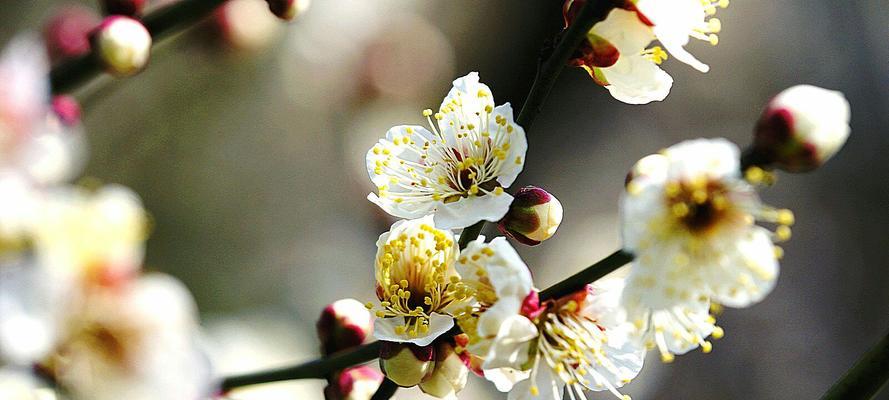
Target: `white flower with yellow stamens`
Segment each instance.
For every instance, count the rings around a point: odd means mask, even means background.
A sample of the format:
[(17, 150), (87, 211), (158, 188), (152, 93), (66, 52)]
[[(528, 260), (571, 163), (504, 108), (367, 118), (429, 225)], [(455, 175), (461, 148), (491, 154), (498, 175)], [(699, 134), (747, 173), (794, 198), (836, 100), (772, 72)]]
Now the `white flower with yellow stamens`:
[(524, 130), (514, 122), (512, 109), (509, 103), (495, 107), (491, 91), (487, 85), (479, 82), (477, 73), (473, 72), (454, 81), (454, 86), (443, 101), (437, 113), (427, 110), (423, 112), (429, 123), (429, 129), (419, 126), (396, 126), (388, 131), (386, 137), (368, 151), (366, 159), (368, 172), (379, 193), (371, 193), (367, 198), (392, 215), (403, 218), (417, 218), (434, 213), (435, 225), (445, 229), (465, 227), (482, 220), (496, 222), (505, 215), (513, 198), (503, 191), (512, 184), (523, 167), (527, 145)]
[[(453, 327), (455, 314), (465, 307), (466, 296), (455, 268), (459, 251), (453, 235), (448, 231), (435, 228), (431, 215), (417, 220), (404, 220), (396, 222), (389, 231), (381, 235), (377, 243), (378, 250), (375, 262), (376, 293), (381, 305), (376, 312), (377, 319), (374, 324), (374, 336), (379, 340), (427, 346), (439, 336)], [(370, 302), (367, 308), (375, 308)]]
[[(636, 254), (637, 259), (631, 270), (623, 302), (635, 311), (631, 317), (637, 326), (650, 327), (659, 311), (666, 311), (667, 319), (676, 318), (691, 332), (698, 332), (700, 337), (684, 336), (687, 345), (704, 345), (703, 339), (711, 328), (707, 328), (706, 306), (710, 300), (732, 307), (745, 307), (762, 300), (774, 287), (779, 271), (778, 259), (781, 252), (772, 242), (789, 239), (793, 215), (789, 210), (779, 210), (761, 203), (754, 187), (741, 177), (738, 147), (723, 139), (699, 139), (680, 143), (640, 160), (629, 174), (625, 193), (622, 199), (622, 231), (625, 248)], [(774, 232), (756, 224), (757, 221), (777, 224)], [(663, 355), (673, 353), (670, 346), (658, 343)], [(651, 317), (638, 321), (639, 314)]]
[(493, 381), (500, 391), (509, 391), (509, 399), (561, 399), (566, 387), (571, 399), (586, 398), (585, 390), (601, 391), (606, 389), (619, 398), (627, 399), (616, 390), (635, 377), (641, 369), (644, 355), (644, 348), (627, 339), (627, 331), (618, 302), (623, 285), (622, 280), (613, 279), (590, 285), (580, 291), (561, 299), (537, 304), (532, 300), (524, 303), (521, 311), (511, 318), (506, 319), (497, 336), (492, 339), (483, 367), (487, 378)]
[(637, 10), (652, 24), (653, 33), (670, 54), (680, 61), (689, 65), (702, 72), (708, 72), (710, 67), (701, 62), (684, 49), (690, 38), (694, 38), (706, 41), (715, 46), (718, 42), (717, 34), (721, 29), (720, 20), (710, 17), (716, 13), (717, 7), (726, 9), (730, 0), (673, 0), (669, 1), (659, 0), (638, 0), (635, 5)]

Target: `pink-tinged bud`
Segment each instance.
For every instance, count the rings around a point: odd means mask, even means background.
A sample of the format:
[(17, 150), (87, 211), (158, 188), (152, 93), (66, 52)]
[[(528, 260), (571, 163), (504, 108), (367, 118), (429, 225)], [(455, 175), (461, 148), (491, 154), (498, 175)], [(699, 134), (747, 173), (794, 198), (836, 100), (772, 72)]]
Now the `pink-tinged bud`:
[(541, 188), (531, 186), (527, 186), (518, 191), (506, 215), (498, 224), (499, 230), (506, 235), (526, 245), (534, 246), (554, 235), (562, 220), (563, 212), (561, 203), (553, 196)]
[(64, 95), (58, 95), (53, 97), (52, 102), (52, 109), (63, 125), (70, 127), (79, 124), (81, 116), (81, 109), (78, 102), (72, 96)]
[(425, 393), (438, 398), (452, 398), (465, 387), (468, 378), (469, 368), (471, 361), (470, 354), (465, 349), (469, 339), (467, 335), (463, 334), (447, 339), (440, 339), (435, 344), (435, 365), (432, 375), (419, 384), (420, 389)]
[(404, 387), (411, 387), (419, 384), (431, 376), (434, 370), (435, 365), (433, 345), (422, 347), (407, 343), (383, 342), (380, 354), (380, 368), (389, 379), (398, 385)]
[(128, 17), (115, 15), (106, 18), (93, 33), (91, 39), (92, 44), (95, 49), (99, 60), (108, 72), (117, 76), (129, 76), (134, 75), (142, 70), (148, 62), (152, 43), (151, 36), (145, 27), (138, 21)]
[(754, 133), (754, 143), (745, 158), (745, 163), (767, 167), (774, 167), (790, 172), (807, 172), (815, 169), (832, 157), (844, 144), (849, 135), (850, 105), (841, 92), (828, 90), (809, 85), (798, 85), (783, 91), (770, 101), (757, 124)]
[(328, 355), (349, 348), (361, 345), (372, 331), (373, 327), (371, 314), (366, 307), (355, 299), (341, 299), (325, 307), (316, 324), (317, 333), (320, 340), (322, 353)]
[(213, 17), (213, 22), (224, 44), (236, 50), (257, 51), (267, 47), (280, 32), (281, 25), (277, 18), (269, 14), (268, 5), (261, 0), (229, 0), (215, 10)]
[(106, 15), (121, 15), (135, 17), (141, 16), (146, 4), (146, 0), (102, 0), (102, 7)]
[(72, 5), (59, 9), (46, 24), (44, 30), (44, 38), (51, 61), (54, 63), (60, 60), (84, 55), (90, 51), (89, 33), (100, 24), (100, 17), (90, 8)]
[(339, 373), (331, 383), (324, 389), (325, 400), (369, 400), (375, 393), (384, 378), (381, 373), (368, 366), (359, 366), (346, 369)]
[(303, 13), (308, 7), (311, 1), (307, 0), (266, 0), (270, 11), (279, 18), (286, 21), (290, 21)]

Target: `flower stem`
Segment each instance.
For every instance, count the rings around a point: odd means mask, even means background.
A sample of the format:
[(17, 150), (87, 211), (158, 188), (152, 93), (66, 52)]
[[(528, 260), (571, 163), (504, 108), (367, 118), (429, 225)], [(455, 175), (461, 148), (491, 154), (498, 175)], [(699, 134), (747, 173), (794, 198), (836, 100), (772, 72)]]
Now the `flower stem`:
[(373, 400), (387, 400), (392, 397), (399, 387), (392, 381), (387, 378), (384, 378), (377, 390), (370, 399)]
[[(230, 377), (223, 380), (221, 386), (223, 392), (243, 386), (287, 380), (304, 379), (323, 379), (331, 373), (359, 364), (373, 360), (379, 356), (381, 342), (372, 342), (353, 349), (291, 367)], [(632, 260), (634, 255), (623, 250), (618, 250), (602, 260), (569, 277), (540, 293), (541, 300), (551, 299), (567, 295), (604, 276)], [(457, 335), (460, 328), (456, 327), (444, 335)]]
[(852, 368), (847, 371), (824, 395), (821, 399), (826, 400), (857, 399), (872, 399), (889, 380), (889, 331), (884, 337), (863, 355)]
[[(150, 33), (155, 44), (169, 35), (177, 32), (199, 21), (205, 17), (218, 6), (226, 0), (182, 0), (161, 8), (144, 17), (142, 21), (146, 28)], [(93, 51), (85, 55), (67, 60), (53, 69), (50, 74), (52, 88), (54, 93), (70, 92), (80, 85), (97, 75), (101, 70), (101, 66)]]
[(582, 289), (587, 284), (595, 281), (601, 278), (633, 260), (634, 255), (624, 250), (618, 250), (595, 264), (544, 290), (540, 294), (540, 300), (554, 299), (568, 295)]
[(223, 393), (239, 387), (257, 384), (299, 379), (323, 379), (332, 372), (373, 360), (379, 356), (381, 346), (381, 342), (373, 342), (352, 349), (337, 353), (331, 356), (310, 361), (296, 366), (229, 377), (224, 379), (220, 386)]

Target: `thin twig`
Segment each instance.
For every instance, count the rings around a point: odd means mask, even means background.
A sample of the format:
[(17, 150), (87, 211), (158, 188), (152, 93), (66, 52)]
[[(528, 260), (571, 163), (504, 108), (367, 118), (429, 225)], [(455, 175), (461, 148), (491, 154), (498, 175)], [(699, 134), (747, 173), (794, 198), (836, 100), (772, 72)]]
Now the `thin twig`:
[(304, 379), (324, 379), (330, 372), (341, 370), (348, 367), (372, 361), (380, 355), (381, 342), (373, 342), (352, 349), (337, 353), (331, 356), (314, 360), (295, 366), (225, 378), (220, 385), (222, 391), (226, 392), (239, 387), (285, 380)]
[(392, 397), (399, 387), (394, 382), (387, 378), (384, 378), (377, 390), (370, 399), (373, 400), (387, 400)]
[(863, 355), (850, 370), (827, 391), (821, 399), (826, 400), (871, 399), (884, 387), (889, 379), (889, 331), (885, 336)]
[[(154, 45), (167, 36), (187, 28), (205, 17), (226, 0), (182, 0), (161, 8), (144, 17), (142, 22), (151, 35)], [(102, 70), (94, 51), (85, 55), (67, 60), (51, 70), (50, 77), (52, 88), (54, 93), (70, 92), (80, 85), (99, 74)]]
[[(373, 342), (326, 358), (322, 358), (291, 367), (231, 377), (224, 379), (221, 386), (224, 392), (242, 386), (286, 380), (305, 379), (322, 379), (332, 372), (344, 369), (359, 364), (371, 361), (379, 356), (380, 342)], [(581, 289), (585, 285), (598, 279), (632, 260), (632, 254), (619, 250), (600, 261), (569, 277), (553, 286), (541, 292), (540, 299), (544, 300), (557, 298)], [(456, 325), (452, 330), (444, 334), (452, 336), (461, 333)]]

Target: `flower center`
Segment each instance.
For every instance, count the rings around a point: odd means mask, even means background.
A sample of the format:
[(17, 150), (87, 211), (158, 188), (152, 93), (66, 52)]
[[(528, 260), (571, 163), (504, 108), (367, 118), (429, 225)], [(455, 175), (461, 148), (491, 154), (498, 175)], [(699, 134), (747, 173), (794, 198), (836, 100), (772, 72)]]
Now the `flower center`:
[(725, 221), (731, 212), (731, 204), (727, 195), (729, 190), (719, 181), (709, 180), (697, 180), (690, 182), (676, 182), (666, 185), (665, 189), (668, 205), (673, 215), (683, 227), (692, 233), (698, 235), (705, 234), (712, 231), (718, 226), (720, 221)]
[[(568, 391), (572, 393), (572, 398), (585, 398), (584, 389), (606, 389), (622, 400), (630, 397), (621, 394), (605, 375), (598, 372), (603, 369), (618, 377), (621, 373), (617, 366), (609, 357), (604, 348), (608, 338), (603, 327), (597, 324), (594, 319), (579, 312), (581, 306), (578, 300), (572, 299), (552, 305), (536, 320), (540, 336), (537, 340), (537, 357), (533, 361), (530, 380), (535, 383), (541, 360), (552, 370), (556, 377), (567, 385)], [(530, 391), (536, 396), (539, 392), (539, 388), (532, 384)]]

